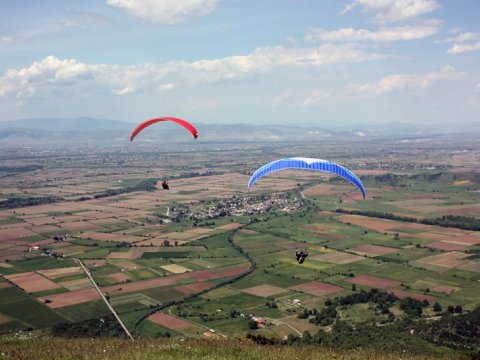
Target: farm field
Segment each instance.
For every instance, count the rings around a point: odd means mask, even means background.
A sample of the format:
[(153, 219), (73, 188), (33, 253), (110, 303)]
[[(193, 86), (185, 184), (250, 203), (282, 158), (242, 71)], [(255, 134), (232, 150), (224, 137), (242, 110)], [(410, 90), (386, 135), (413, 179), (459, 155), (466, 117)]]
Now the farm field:
[[(327, 329), (331, 325), (319, 317), (331, 301), (376, 289), (395, 296), (398, 302), (406, 297), (430, 304), (422, 311), (424, 317), (437, 315), (432, 306), (437, 302), (442, 309), (460, 307), (466, 313), (480, 306), (480, 231), (469, 226), (480, 222), (478, 170), (470, 159), (480, 159), (480, 149), (457, 157), (458, 165), (452, 164), (440, 144), (430, 150), (439, 155), (433, 160), (425, 157), (406, 145), (398, 149), (400, 156), (385, 169), (386, 159), (376, 159), (374, 149), (363, 143), (365, 156), (361, 160), (352, 153), (340, 154), (357, 171), (367, 188), (367, 198), (363, 201), (348, 184), (328, 175), (294, 171), (278, 172), (260, 181), (248, 193), (246, 189), (247, 173), (273, 154), (286, 154), (292, 144), (271, 145), (266, 152), (253, 143), (252, 150), (260, 159), (253, 161), (240, 150), (187, 153), (195, 158), (197, 166), (189, 169), (187, 157), (168, 155), (161, 162), (154, 151), (135, 154), (151, 162), (149, 167), (108, 165), (101, 169), (92, 167), (89, 152), (80, 157), (75, 170), (62, 163), (62, 156), (51, 152), (47, 174), (35, 169), (31, 174), (20, 173), (2, 178), (4, 185), (2, 196), (43, 197), (52, 193), (49, 179), (54, 177), (58, 200), (52, 203), (0, 209), (0, 332), (53, 327), (66, 323), (72, 326), (108, 317), (109, 310), (77, 262), (82, 260), (98, 286), (136, 337), (178, 336), (223, 336), (245, 335), (253, 331), (263, 336), (280, 338)], [(336, 319), (359, 323), (368, 319), (386, 322), (386, 315), (364, 304), (337, 310)], [(309, 255), (302, 265), (295, 260), (295, 249), (306, 249)], [(159, 178), (170, 177), (171, 191), (161, 190), (157, 184)], [(312, 153), (317, 146), (294, 144), (296, 151)], [(404, 314), (397, 302), (386, 309), (399, 318)], [(331, 146), (321, 145), (327, 155), (340, 156)], [(469, 224), (446, 223), (448, 216), (466, 216), (454, 219)], [(19, 163), (36, 160), (31, 154)], [(259, 328), (251, 328), (254, 317)], [(432, 160), (440, 170), (432, 170)], [(111, 189), (122, 191), (107, 195)], [(119, 154), (128, 163), (129, 156)]]

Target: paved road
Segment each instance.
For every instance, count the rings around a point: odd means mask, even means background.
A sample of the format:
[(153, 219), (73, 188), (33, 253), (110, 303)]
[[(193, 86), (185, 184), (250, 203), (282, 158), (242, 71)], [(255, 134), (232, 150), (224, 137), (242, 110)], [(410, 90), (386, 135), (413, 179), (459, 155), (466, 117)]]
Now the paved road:
[(131, 340), (135, 340), (131, 334), (122, 321), (111, 305), (106, 298), (101, 290), (96, 283), (88, 270), (80, 259), (74, 258), (74, 260), (78, 262), (81, 266), (88, 277), (102, 298), (109, 309), (115, 317), (125, 332)]

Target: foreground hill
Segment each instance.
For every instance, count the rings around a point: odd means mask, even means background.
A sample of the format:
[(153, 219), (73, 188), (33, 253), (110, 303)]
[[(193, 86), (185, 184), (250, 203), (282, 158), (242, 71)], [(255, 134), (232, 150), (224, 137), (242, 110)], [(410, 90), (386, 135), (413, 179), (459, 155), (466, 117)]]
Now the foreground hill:
[[(0, 338), (0, 359), (119, 359), (235, 359), (260, 359), (265, 360), (300, 359), (304, 360), (311, 359), (368, 359), (372, 360), (391, 359), (391, 354), (365, 350), (351, 350), (347, 351), (333, 350), (312, 346), (263, 346), (244, 339), (222, 340), (189, 339), (185, 340), (171, 339), (147, 340), (139, 340), (135, 341), (114, 339), (74, 339), (44, 338), (24, 339), (9, 337)], [(429, 359), (429, 357), (402, 355), (402, 359)]]

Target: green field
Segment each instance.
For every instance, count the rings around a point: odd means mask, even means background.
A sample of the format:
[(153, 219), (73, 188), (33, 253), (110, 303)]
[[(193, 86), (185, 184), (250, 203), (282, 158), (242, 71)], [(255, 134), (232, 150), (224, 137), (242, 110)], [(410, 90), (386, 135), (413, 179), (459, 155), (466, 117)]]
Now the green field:
[(142, 293), (149, 297), (154, 299), (161, 303), (178, 300), (183, 298), (184, 294), (172, 288), (164, 287), (160, 287), (162, 288), (152, 288), (147, 290), (143, 290)]
[(30, 327), (36, 327), (40, 328), (49, 327), (68, 320), (66, 318), (57, 312), (46, 307), (24, 292), (14, 287), (0, 289), (0, 305), (1, 313), (18, 320), (26, 324)]
[(77, 266), (73, 259), (58, 259), (47, 257), (34, 257), (28, 259), (8, 262), (12, 266), (7, 268), (3, 267), (0, 267), (0, 274), (4, 274), (6, 275), (16, 273), (47, 269)]
[(147, 320), (145, 320), (135, 329), (135, 333), (138, 334), (144, 338), (153, 338), (166, 337), (166, 333), (170, 336), (180, 335), (180, 334), (170, 329), (166, 328)]
[(166, 259), (175, 258), (181, 258), (190, 257), (191, 253), (187, 251), (177, 251), (173, 252), (169, 251), (159, 251), (157, 252), (146, 252), (142, 255), (142, 259), (149, 259), (162, 258)]
[(62, 314), (64, 317), (73, 322), (83, 321), (83, 320), (101, 317), (109, 314), (109, 310), (103, 301), (99, 300), (100, 301), (95, 301), (79, 304), (67, 306), (56, 309), (58, 313)]
[(22, 223), (23, 221), (23, 220), (13, 216), (12, 217), (8, 217), (10, 218), (0, 220), (0, 225), (9, 225), (13, 224)]
[(125, 271), (124, 274), (126, 275), (133, 281), (144, 280), (158, 277), (158, 274), (148, 269), (135, 269), (137, 270)]

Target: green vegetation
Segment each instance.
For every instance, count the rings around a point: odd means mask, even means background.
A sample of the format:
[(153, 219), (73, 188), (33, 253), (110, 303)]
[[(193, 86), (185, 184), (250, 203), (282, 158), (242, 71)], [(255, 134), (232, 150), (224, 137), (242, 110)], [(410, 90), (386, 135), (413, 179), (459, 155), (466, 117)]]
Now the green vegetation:
[(434, 225), (446, 227), (452, 227), (467, 230), (477, 231), (480, 230), (480, 219), (472, 217), (448, 215), (437, 218), (429, 219), (419, 219), (412, 217), (399, 216), (391, 213), (385, 213), (373, 211), (346, 210), (340, 208), (335, 210), (336, 212), (350, 214), (366, 216), (376, 218), (380, 218), (405, 222), (419, 223), (429, 225)]
[(79, 238), (73, 238), (68, 241), (73, 244), (86, 246), (111, 248), (119, 247), (120, 243), (112, 241), (103, 241), (89, 239)]
[(147, 320), (142, 322), (136, 329), (138, 334), (140, 334), (142, 338), (150, 339), (157, 338), (168, 338), (172, 336), (176, 336), (181, 335), (171, 329), (166, 328)]
[(12, 265), (12, 267), (4, 268), (6, 267), (0, 267), (0, 274), (10, 274), (24, 272), (47, 269), (76, 266), (75, 260), (69, 259), (58, 259), (50, 257), (38, 256), (40, 257), (35, 257), (29, 258), (22, 260), (10, 261), (8, 265)]
[(35, 164), (27, 164), (29, 165), (17, 166), (0, 166), (0, 172), (10, 172), (17, 173), (28, 172), (36, 170), (39, 170), (44, 168), (44, 166)]
[[(145, 165), (118, 167), (117, 154), (109, 154), (98, 162), (96, 156), (88, 153), (82, 170), (82, 155), (75, 160), (76, 178), (62, 178), (70, 159), (64, 161), (54, 187), (68, 202), (29, 209), (4, 211), (0, 225), (21, 235), (21, 228), (40, 235), (20, 237), (2, 249), (7, 254), (38, 240), (41, 248), (27, 255), (50, 249), (54, 254), (22, 260), (0, 262), (0, 275), (79, 265), (68, 256), (95, 261), (84, 261), (100, 288), (115, 284), (108, 291), (109, 301), (138, 340), (134, 342), (110, 339), (125, 336), (102, 301), (93, 301), (51, 309), (35, 298), (67, 292), (65, 288), (26, 293), (6, 279), (0, 279), (0, 332), (31, 329), (24, 337), (51, 334), (65, 339), (45, 338), (58, 348), (42, 343), (42, 339), (31, 339), (19, 344), (12, 337), (0, 339), (0, 347), (6, 357), (27, 358), (76, 358), (62, 351), (70, 345), (87, 349), (79, 357), (104, 358), (174, 358), (237, 358), (279, 359), (286, 358), (406, 358), (410, 356), (470, 358), (478, 352), (479, 261), (480, 244), (474, 245), (479, 227), (480, 178), (475, 171), (468, 173), (450, 172), (442, 148), (434, 172), (423, 154), (412, 153), (402, 158), (387, 152), (386, 157), (365, 162), (363, 158), (377, 159), (378, 145), (358, 143), (363, 159), (355, 159), (348, 153), (351, 143), (339, 152), (319, 143), (311, 143), (300, 149), (288, 144), (253, 146), (253, 151), (270, 156), (293, 151), (322, 154), (374, 174), (387, 168), (388, 174), (362, 176), (370, 196), (364, 201), (357, 201), (343, 180), (324, 178), (312, 173), (274, 174), (265, 180), (282, 186), (266, 186), (244, 191), (247, 158), (239, 151), (214, 151), (207, 146), (188, 155), (201, 161), (186, 165), (175, 149), (165, 153), (141, 147)], [(51, 184), (22, 176), (15, 194), (37, 198), (53, 193)], [(159, 310), (188, 322), (184, 328), (154, 323), (147, 318)], [(338, 222), (340, 213), (366, 215), (372, 223), (367, 227)], [(183, 180), (172, 183), (172, 192), (155, 191), (155, 179), (145, 179), (145, 174)], [(71, 289), (86, 287), (84, 273), (52, 279), (57, 282), (81, 280), (67, 285)], [(368, 275), (396, 282), (380, 290), (373, 289), (384, 285), (367, 280), (352, 283), (352, 278)], [(214, 342), (184, 338), (202, 336), (203, 331), (212, 328), (221, 339)], [(430, 302), (395, 297), (390, 291), (407, 291), (412, 297), (429, 296)], [(69, 233), (65, 243), (44, 244), (45, 237)], [(295, 249), (307, 249), (310, 255), (302, 265), (295, 260)], [(118, 242), (93, 240), (95, 231), (110, 235)], [(200, 179), (194, 176), (215, 174), (223, 166), (221, 173), (234, 176)], [(163, 265), (178, 265), (193, 271), (175, 275), (181, 268), (162, 269)], [(58, 168), (57, 157), (45, 162), (50, 170)], [(218, 227), (229, 224), (243, 224), (237, 231)], [(245, 273), (228, 277), (228, 271), (242, 267)], [(432, 242), (443, 242), (445, 250), (430, 247)], [(220, 349), (222, 345), (237, 349), (236, 353)], [(376, 245), (371, 252), (361, 250), (366, 245)], [(45, 217), (55, 217), (56, 224), (48, 224)], [(265, 320), (265, 324), (252, 320), (252, 316)], [(147, 342), (139, 338), (165, 338)], [(135, 292), (132, 285), (144, 280)], [(12, 176), (8, 189), (16, 187)], [(90, 337), (103, 337), (101, 343)], [(194, 351), (186, 344), (196, 344)], [(448, 252), (449, 247), (461, 249)], [(162, 278), (159, 282), (145, 281)]]
[(34, 327), (39, 328), (43, 328), (52, 326), (66, 320), (64, 317), (40, 303), (32, 297), (24, 292), (14, 287), (10, 287), (6, 288), (0, 289), (0, 308), (2, 313), (20, 321), (28, 325), (20, 328), (23, 329)]
[[(340, 360), (361, 360), (365, 359), (380, 360), (390, 360), (393, 355), (386, 350), (381, 351), (363, 350), (332, 350), (312, 345), (292, 346), (265, 346), (243, 339), (187, 339), (181, 342), (176, 339), (137, 340), (135, 341), (106, 338), (102, 339), (71, 339), (67, 340), (47, 337), (25, 339), (0, 338), (0, 347), (5, 360), (50, 358), (70, 360), (82, 358), (123, 360), (130, 359), (163, 359), (167, 360), (190, 359), (194, 360), (213, 359), (223, 359), (227, 360), (240, 359), (269, 360), (289, 360), (293, 359), (318, 360), (328, 360), (334, 358)], [(173, 333), (172, 331), (163, 329), (150, 322), (145, 332), (149, 333), (151, 337), (156, 337), (160, 334)], [(427, 357), (417, 357), (409, 355), (401, 358), (410, 359), (430, 359)]]
[(420, 335), (424, 338), (435, 343), (440, 344), (454, 348), (463, 349), (477, 349), (480, 356), (480, 338), (478, 335), (480, 331), (480, 307), (470, 313), (459, 315), (448, 315), (440, 320), (431, 324), (424, 323), (417, 327)]
[(92, 319), (96, 318), (110, 314), (109, 310), (103, 301), (99, 300), (100, 301), (95, 301), (72, 305), (63, 307), (56, 309), (56, 311), (72, 322), (77, 322), (82, 321), (88, 319)]
[(45, 196), (41, 197), (25, 197), (27, 198), (14, 197), (8, 198), (10, 199), (0, 201), (0, 209), (7, 209), (18, 208), (22, 207), (31, 206), (54, 203), (62, 200), (61, 198), (52, 196)]
[(69, 338), (82, 337), (111, 337), (124, 338), (126, 335), (124, 331), (115, 319), (113, 315), (108, 315), (101, 318), (97, 318), (74, 323), (75, 324), (63, 323), (57, 325), (52, 328), (52, 335), (59, 337)]
[(353, 325), (346, 321), (336, 321), (330, 332), (320, 330), (312, 336), (309, 332), (304, 333), (302, 337), (291, 335), (285, 340), (280, 340), (252, 334), (246, 336), (260, 344), (284, 344), (288, 345), (299, 344), (316, 344), (322, 347), (340, 349), (370, 349), (374, 351), (386, 351), (398, 354), (406, 354), (426, 355), (436, 357), (444, 357), (477, 358), (480, 354), (480, 342), (477, 335), (480, 328), (480, 307), (470, 314), (456, 317), (452, 316), (448, 317), (439, 322), (413, 322), (408, 318), (396, 322), (390, 325), (380, 327), (370, 321)]
[(21, 223), (24, 221), (18, 218), (13, 216), (8, 218), (1, 220), (0, 221), (0, 225), (9, 225), (14, 224)]
[(108, 248), (95, 248), (90, 251), (86, 251), (82, 253), (78, 254), (75, 254), (75, 257), (81, 259), (98, 259), (105, 258), (109, 255), (110, 251)]
[(128, 275), (131, 280), (134, 281), (149, 279), (158, 277), (158, 274), (148, 269), (135, 269), (137, 270), (126, 271), (124, 275)]
[(141, 180), (135, 183), (128, 185), (125, 187), (117, 189), (110, 189), (104, 192), (94, 195), (95, 199), (114, 196), (116, 195), (134, 192), (143, 191), (152, 191), (156, 190), (156, 184), (159, 179), (152, 178), (148, 178), (150, 179)]
[(168, 259), (169, 258), (183, 258), (188, 257), (190, 256), (190, 252), (185, 252), (177, 251), (173, 252), (165, 251), (160, 251), (156, 252), (147, 252), (143, 253), (142, 257), (143, 259), (162, 258)]

